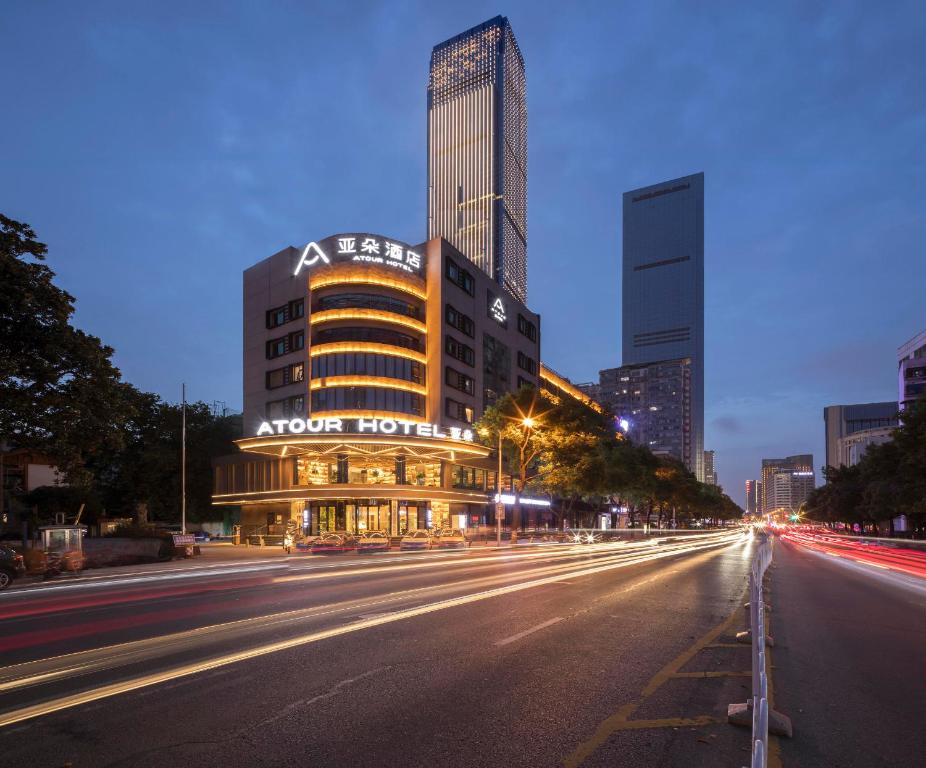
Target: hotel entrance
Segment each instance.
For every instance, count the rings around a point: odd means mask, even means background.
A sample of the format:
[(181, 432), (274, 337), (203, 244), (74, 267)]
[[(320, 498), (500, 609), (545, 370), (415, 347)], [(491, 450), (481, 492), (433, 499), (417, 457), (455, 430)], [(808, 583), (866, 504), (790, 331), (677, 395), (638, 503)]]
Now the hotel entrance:
[(366, 531), (381, 531), (390, 536), (392, 529), (392, 516), (389, 502), (382, 500), (357, 500), (357, 503), (346, 502), (348, 526), (347, 530), (352, 533), (360, 533)]

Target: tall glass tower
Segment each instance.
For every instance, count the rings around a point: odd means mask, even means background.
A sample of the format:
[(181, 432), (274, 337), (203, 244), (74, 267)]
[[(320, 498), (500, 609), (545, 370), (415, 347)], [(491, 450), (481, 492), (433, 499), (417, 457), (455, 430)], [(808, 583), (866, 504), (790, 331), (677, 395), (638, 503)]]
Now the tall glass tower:
[(704, 482), (704, 181), (703, 172), (693, 175), (626, 192), (623, 197), (622, 361), (624, 366), (631, 364), (650, 364), (672, 359), (687, 358), (691, 360), (691, 409), (688, 427), (689, 469)]
[(527, 302), (527, 237), (526, 222), (527, 144), (526, 86), (524, 60), (506, 17), (498, 16), (440, 44), (432, 50), (428, 91), (428, 239), (441, 235), (522, 302)]

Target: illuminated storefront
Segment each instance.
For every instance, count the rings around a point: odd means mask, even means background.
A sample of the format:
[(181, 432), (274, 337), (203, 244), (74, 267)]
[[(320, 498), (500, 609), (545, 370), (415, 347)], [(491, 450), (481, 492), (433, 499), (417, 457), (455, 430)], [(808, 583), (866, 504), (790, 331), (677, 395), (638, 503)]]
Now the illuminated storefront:
[(241, 453), (215, 462), (214, 504), (240, 507), (242, 528), (277, 533), (293, 521), (306, 532), (380, 530), (394, 536), (420, 528), (461, 527), (494, 523), (495, 464), (488, 449), (474, 440), (473, 423), (494, 399), (525, 384), (539, 386), (539, 318), (440, 237), (416, 246), (367, 232), (337, 235), (277, 253), (244, 272), (244, 438), (236, 442)]

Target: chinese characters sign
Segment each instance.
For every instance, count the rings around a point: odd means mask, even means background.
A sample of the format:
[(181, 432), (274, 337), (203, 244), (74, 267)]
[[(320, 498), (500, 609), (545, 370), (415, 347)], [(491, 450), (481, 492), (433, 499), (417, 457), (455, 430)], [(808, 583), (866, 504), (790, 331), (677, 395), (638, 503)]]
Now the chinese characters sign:
[(348, 261), (381, 265), (420, 276), (423, 260), (423, 256), (402, 242), (371, 234), (343, 234), (327, 238), (319, 242), (312, 241), (306, 245), (295, 267), (294, 276), (298, 276), (303, 271), (321, 264)]

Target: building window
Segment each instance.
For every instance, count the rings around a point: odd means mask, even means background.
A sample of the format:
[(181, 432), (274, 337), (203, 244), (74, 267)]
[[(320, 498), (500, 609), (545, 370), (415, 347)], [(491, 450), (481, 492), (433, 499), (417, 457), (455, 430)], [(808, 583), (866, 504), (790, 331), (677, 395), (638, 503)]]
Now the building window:
[(420, 319), (422, 313), (418, 305), (393, 297), (375, 294), (354, 293), (325, 296), (318, 300), (316, 311), (354, 308), (380, 310)]
[(266, 403), (266, 419), (282, 418), (286, 418), (303, 415), (305, 411), (305, 405), (304, 396), (299, 395), (274, 401), (270, 401)]
[(450, 398), (446, 398), (446, 415), (450, 418), (468, 423), (473, 423), (474, 415), (474, 411), (472, 407), (459, 402)]
[(483, 336), (483, 364), (486, 407), (510, 390), (510, 377), (511, 357), (509, 347), (486, 332)]
[(485, 470), (478, 469), (457, 465), (453, 465), (451, 471), (451, 483), (453, 488), (467, 490), (485, 490), (486, 486), (486, 474)]
[(305, 365), (301, 362), (266, 372), (266, 389), (273, 389), (293, 383), (304, 381)]
[(458, 265), (454, 260), (448, 258), (446, 264), (446, 276), (449, 281), (463, 290), (471, 296), (474, 296), (475, 286), (472, 274)]
[(387, 344), (393, 346), (397, 346), (422, 352), (422, 344), (418, 339), (407, 334), (390, 329), (380, 328), (348, 327), (336, 327), (319, 330), (313, 337), (313, 343), (317, 344), (347, 341), (358, 341)]
[(266, 327), (269, 329), (277, 327), (286, 323), (292, 320), (304, 317), (304, 299), (297, 299), (289, 302), (285, 305), (267, 311), (266, 316)]
[(286, 335), (286, 336), (271, 340), (266, 343), (266, 355), (267, 359), (272, 359), (304, 348), (304, 331), (300, 330)]
[(475, 367), (475, 356), (474, 349), (448, 335), (446, 338), (445, 347), (446, 353), (451, 357), (472, 367)]
[(519, 368), (526, 371), (532, 375), (536, 375), (536, 361), (519, 350), (517, 353), (517, 360)]
[(349, 410), (374, 411), (385, 411), (422, 416), (424, 411), (424, 398), (418, 394), (385, 388), (356, 386), (358, 387), (329, 387), (311, 392), (313, 412)]
[(460, 312), (449, 304), (446, 304), (446, 322), (452, 327), (462, 332), (468, 336), (473, 337), (475, 329), (473, 320), (468, 316)]
[(518, 316), (518, 331), (532, 341), (536, 343), (537, 337), (537, 329), (535, 324), (519, 313)]
[(314, 357), (311, 362), (311, 379), (317, 379), (335, 376), (363, 375), (404, 380), (420, 384), (424, 382), (424, 365), (418, 362), (388, 355), (373, 353), (336, 353)]
[(536, 384), (530, 380), (526, 379), (519, 375), (517, 378), (517, 388), (520, 389), (524, 387), (530, 387), (535, 388)]
[(454, 369), (448, 366), (445, 371), (445, 380), (448, 386), (470, 395), (474, 395), (474, 382), (473, 378)]

